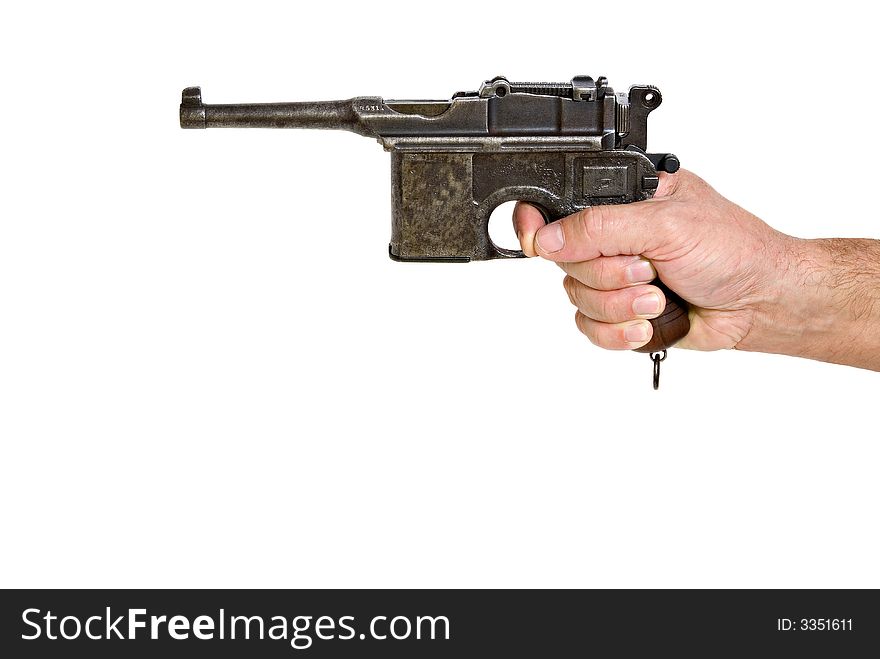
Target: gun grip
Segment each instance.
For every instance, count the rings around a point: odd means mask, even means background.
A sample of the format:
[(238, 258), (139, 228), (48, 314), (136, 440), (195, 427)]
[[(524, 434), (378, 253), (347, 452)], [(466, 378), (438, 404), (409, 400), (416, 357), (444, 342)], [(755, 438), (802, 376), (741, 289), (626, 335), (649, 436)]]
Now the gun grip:
[(653, 334), (651, 339), (646, 345), (634, 350), (641, 353), (660, 352), (672, 346), (686, 335), (690, 328), (689, 313), (689, 304), (665, 286), (658, 278), (651, 283), (663, 291), (666, 298), (666, 305), (662, 314), (650, 321), (653, 327)]

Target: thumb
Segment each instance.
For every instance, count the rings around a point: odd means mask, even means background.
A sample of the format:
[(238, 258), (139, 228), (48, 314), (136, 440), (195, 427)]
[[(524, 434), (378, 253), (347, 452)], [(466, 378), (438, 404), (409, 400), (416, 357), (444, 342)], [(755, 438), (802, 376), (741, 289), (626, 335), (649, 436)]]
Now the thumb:
[(662, 200), (679, 197), (695, 177), (683, 169), (674, 174), (660, 173), (659, 187), (651, 200), (626, 204), (593, 206), (558, 221), (537, 229), (534, 235), (534, 251), (538, 256), (558, 262), (577, 262), (589, 260), (602, 256), (635, 255), (644, 254), (650, 258), (651, 252), (675, 237), (659, 216), (667, 209)]
[(664, 204), (651, 200), (626, 204), (593, 206), (540, 228), (535, 234), (534, 245), (537, 255), (556, 262), (577, 262), (590, 260), (602, 256), (630, 255), (647, 254), (664, 242), (663, 223), (659, 221), (658, 213), (662, 211)]
[(515, 207), (513, 215), (513, 223), (515, 231), (523, 252), (528, 257), (533, 257), (537, 255), (534, 249), (534, 240), (536, 232), (545, 225), (544, 215), (535, 207), (525, 202), (518, 202)]

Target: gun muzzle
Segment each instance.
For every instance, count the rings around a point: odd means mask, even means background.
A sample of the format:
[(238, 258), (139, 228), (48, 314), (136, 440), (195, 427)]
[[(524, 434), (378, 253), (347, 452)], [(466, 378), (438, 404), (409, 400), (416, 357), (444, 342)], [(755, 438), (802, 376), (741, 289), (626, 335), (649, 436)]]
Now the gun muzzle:
[(310, 128), (347, 130), (359, 133), (365, 132), (360, 125), (351, 100), (340, 101), (312, 102), (207, 105), (202, 102), (200, 87), (189, 87), (183, 90), (180, 108), (180, 127), (188, 129), (221, 128)]

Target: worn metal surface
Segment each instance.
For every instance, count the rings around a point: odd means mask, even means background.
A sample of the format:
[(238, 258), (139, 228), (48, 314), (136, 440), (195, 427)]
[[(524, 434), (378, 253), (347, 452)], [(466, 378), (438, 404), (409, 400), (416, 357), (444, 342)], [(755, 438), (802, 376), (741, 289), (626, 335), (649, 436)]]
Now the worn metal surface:
[(391, 255), (401, 260), (478, 260), (517, 257), (522, 253), (497, 247), (490, 239), (487, 227), (491, 213), (499, 205), (510, 200), (523, 200), (538, 206), (549, 220), (556, 220), (591, 205), (621, 203), (647, 199), (657, 187), (657, 175), (649, 160), (639, 152), (618, 150), (606, 151), (576, 148), (531, 151), (528, 146), (488, 149), (475, 145), (468, 151), (452, 152), (435, 147), (409, 150), (414, 145), (395, 140), (392, 150), (392, 224)]
[[(183, 90), (179, 121), (183, 128), (237, 127), (341, 129), (376, 138), (392, 156), (392, 235), (388, 253), (396, 260), (450, 262), (522, 257), (522, 252), (497, 247), (489, 237), (488, 224), (492, 209), (509, 200), (525, 200), (539, 207), (549, 222), (593, 205), (627, 203), (650, 198), (658, 184), (657, 170), (677, 171), (678, 161), (673, 154), (647, 154), (647, 116), (663, 102), (659, 89), (649, 85), (634, 85), (625, 93), (615, 93), (604, 77), (575, 76), (570, 83), (516, 83), (499, 76), (483, 83), (478, 91), (457, 93), (449, 100), (385, 100), (379, 97), (356, 97), (345, 101), (211, 105), (203, 104), (198, 86)], [(655, 340), (645, 348), (658, 351), (680, 338), (686, 308), (673, 301), (655, 325)], [(672, 313), (676, 320), (675, 327), (660, 322)]]

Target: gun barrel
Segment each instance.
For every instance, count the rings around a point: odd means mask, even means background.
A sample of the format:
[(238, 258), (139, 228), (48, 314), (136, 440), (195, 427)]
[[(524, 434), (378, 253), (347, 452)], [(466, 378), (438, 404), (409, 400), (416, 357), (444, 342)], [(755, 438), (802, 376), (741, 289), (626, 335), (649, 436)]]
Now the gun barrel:
[(202, 103), (200, 87), (190, 87), (183, 90), (180, 108), (180, 127), (193, 129), (242, 127), (247, 128), (311, 128), (348, 130), (356, 132), (362, 132), (351, 100), (312, 102), (239, 104), (218, 104), (210, 105)]

